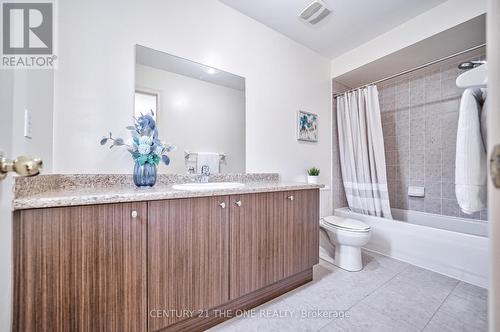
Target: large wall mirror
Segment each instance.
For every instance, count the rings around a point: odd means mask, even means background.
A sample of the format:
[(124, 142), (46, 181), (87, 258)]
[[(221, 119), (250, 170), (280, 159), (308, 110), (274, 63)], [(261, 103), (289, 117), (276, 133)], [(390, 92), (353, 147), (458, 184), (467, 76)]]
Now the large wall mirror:
[(135, 115), (153, 110), (156, 118), (160, 136), (167, 143), (174, 144), (178, 148), (170, 154), (171, 164), (164, 171), (171, 173), (201, 173), (203, 166), (207, 166), (211, 174), (222, 173), (245, 173), (245, 79), (240, 76), (136, 44), (135, 95)]

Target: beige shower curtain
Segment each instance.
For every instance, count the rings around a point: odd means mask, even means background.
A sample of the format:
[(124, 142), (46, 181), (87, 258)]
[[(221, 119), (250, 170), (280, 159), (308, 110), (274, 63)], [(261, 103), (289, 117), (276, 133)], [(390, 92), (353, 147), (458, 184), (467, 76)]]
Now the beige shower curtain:
[(353, 211), (365, 214), (378, 216), (392, 219), (389, 201), (386, 170), (384, 144), (377, 86), (369, 86), (337, 97), (337, 114), (340, 158), (342, 177), (349, 208)]

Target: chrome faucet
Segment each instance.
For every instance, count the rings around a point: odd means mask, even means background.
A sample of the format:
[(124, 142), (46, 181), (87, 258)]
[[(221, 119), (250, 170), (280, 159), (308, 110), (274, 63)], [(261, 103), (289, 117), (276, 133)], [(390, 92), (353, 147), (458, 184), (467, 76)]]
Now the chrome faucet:
[(208, 183), (209, 181), (210, 173), (210, 169), (208, 165), (204, 165), (201, 167), (201, 171), (200, 182), (203, 183)]

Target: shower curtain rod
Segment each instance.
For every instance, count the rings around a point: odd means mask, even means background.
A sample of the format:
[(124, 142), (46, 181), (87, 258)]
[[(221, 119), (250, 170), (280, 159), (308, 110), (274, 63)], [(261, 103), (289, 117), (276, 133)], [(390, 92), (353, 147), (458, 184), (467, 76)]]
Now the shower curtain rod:
[(478, 49), (487, 45), (484, 43), (470, 48), (450, 55), (433, 61), (427, 63), (401, 72), (370, 83), (363, 85), (359, 87), (348, 90), (344, 92), (333, 95), (333, 98), (337, 98), (337, 97), (345, 94), (351, 92), (373, 85), (377, 84), (381, 82), (389, 80), (412, 72), (429, 66), (446, 60), (465, 53)]

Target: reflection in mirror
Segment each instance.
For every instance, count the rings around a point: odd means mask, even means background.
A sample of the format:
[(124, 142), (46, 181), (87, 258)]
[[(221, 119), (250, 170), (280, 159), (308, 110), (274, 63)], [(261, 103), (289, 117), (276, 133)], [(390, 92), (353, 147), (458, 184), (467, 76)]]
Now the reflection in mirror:
[(177, 150), (171, 153), (171, 164), (165, 169), (163, 165), (160, 171), (172, 173), (196, 173), (201, 174), (202, 170), (211, 174), (222, 173), (245, 173), (245, 78), (236, 75), (152, 49), (137, 45), (136, 50), (135, 89), (135, 114), (145, 113), (154, 108), (159, 132), (166, 142), (177, 146)]
[(158, 93), (136, 90), (135, 93), (134, 117), (137, 118), (142, 114), (149, 114), (151, 111), (156, 122), (157, 119), (156, 116), (158, 108)]

